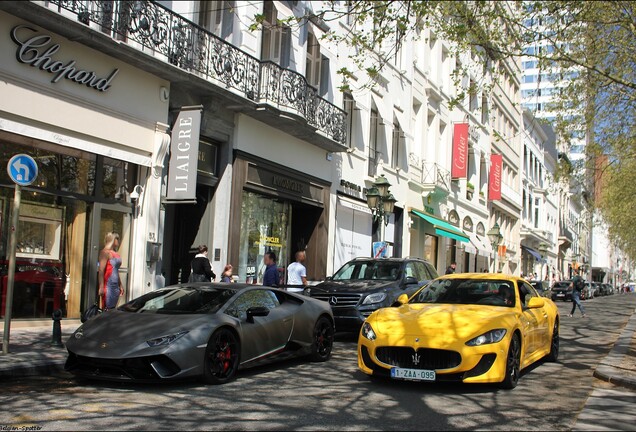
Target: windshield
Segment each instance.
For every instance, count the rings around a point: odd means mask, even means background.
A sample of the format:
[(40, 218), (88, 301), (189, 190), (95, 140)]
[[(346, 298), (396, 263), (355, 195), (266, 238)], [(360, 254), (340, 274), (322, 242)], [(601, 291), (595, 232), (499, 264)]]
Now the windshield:
[(208, 287), (202, 288), (195, 288), (186, 286), (162, 289), (148, 293), (121, 306), (118, 309), (125, 312), (144, 313), (179, 314), (197, 314), (214, 313), (230, 299), (235, 294), (235, 290)]
[(398, 280), (400, 273), (400, 267), (401, 263), (388, 261), (376, 261), (371, 260), (367, 261), (354, 261), (346, 264), (333, 276), (333, 280), (344, 280), (348, 281), (353, 280), (380, 280), (393, 281)]
[(511, 281), (497, 280), (444, 279), (433, 282), (418, 292), (410, 299), (409, 303), (429, 303), (452, 304), (471, 304), (501, 306), (513, 307), (515, 304), (515, 292), (514, 285)]

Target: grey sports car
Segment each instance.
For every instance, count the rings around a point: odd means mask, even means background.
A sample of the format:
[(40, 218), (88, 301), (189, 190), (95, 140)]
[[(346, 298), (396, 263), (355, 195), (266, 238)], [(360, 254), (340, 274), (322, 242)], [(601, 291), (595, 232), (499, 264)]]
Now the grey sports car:
[(206, 383), (219, 384), (231, 380), (238, 370), (278, 359), (307, 355), (313, 361), (327, 361), (331, 355), (334, 333), (334, 319), (328, 303), (274, 288), (242, 284), (197, 283), (172, 286), (153, 291), (87, 321), (70, 336), (66, 343), (69, 355), (64, 368), (78, 376), (103, 379), (147, 381), (177, 379), (201, 375)]

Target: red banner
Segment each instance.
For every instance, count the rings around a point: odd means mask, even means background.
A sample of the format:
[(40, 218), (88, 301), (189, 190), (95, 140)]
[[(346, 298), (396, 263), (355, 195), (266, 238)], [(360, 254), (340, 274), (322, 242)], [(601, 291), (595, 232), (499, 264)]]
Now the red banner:
[(488, 199), (492, 201), (497, 200), (501, 200), (502, 172), (502, 163), (503, 163), (501, 154), (491, 154), (491, 161), (489, 181), (489, 190)]
[(468, 123), (457, 123), (454, 125), (453, 146), (451, 176), (453, 178), (467, 178), (468, 151), (469, 125)]

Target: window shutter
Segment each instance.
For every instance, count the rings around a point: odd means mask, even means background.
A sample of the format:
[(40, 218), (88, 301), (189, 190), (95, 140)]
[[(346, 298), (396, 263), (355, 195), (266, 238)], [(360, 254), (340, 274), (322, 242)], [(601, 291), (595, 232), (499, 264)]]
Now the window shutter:
[(281, 55), (280, 65), (284, 68), (288, 68), (290, 63), (291, 39), (291, 28), (285, 26), (282, 30), (281, 50), (280, 57)]
[(321, 59), (320, 82), (319, 92), (322, 97), (326, 96), (329, 90), (330, 71), (329, 70), (329, 59), (323, 55)]

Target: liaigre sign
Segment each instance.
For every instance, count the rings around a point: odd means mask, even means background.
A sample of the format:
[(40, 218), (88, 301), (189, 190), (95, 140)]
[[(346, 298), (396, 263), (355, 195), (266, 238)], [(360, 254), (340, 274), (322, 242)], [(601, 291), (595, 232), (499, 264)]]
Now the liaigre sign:
[(18, 46), (16, 53), (16, 58), (18, 62), (31, 66), (53, 75), (50, 83), (56, 83), (64, 79), (89, 87), (101, 92), (106, 92), (111, 86), (113, 80), (119, 71), (116, 67), (107, 77), (99, 77), (95, 72), (78, 67), (75, 60), (65, 61), (60, 61), (55, 56), (61, 48), (59, 44), (52, 42), (52, 37), (45, 34), (40, 34), (34, 29), (24, 24), (13, 27), (10, 34), (11, 38)]

